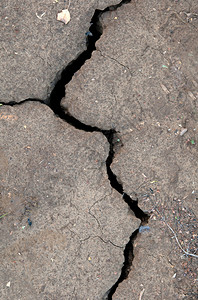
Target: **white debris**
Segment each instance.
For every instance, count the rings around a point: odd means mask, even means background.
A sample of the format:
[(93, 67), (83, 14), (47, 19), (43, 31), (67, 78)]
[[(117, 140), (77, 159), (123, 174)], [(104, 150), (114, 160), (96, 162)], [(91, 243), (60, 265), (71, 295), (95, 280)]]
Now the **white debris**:
[(181, 136), (182, 136), (187, 132), (187, 128), (183, 128), (185, 129), (181, 130), (180, 135)]
[(46, 12), (43, 13), (39, 16), (37, 12), (36, 11), (36, 15), (38, 19), (42, 20), (42, 18), (45, 14)]
[(57, 20), (63, 22), (65, 24), (69, 23), (70, 19), (70, 13), (68, 9), (65, 9), (63, 10), (59, 13), (57, 15)]

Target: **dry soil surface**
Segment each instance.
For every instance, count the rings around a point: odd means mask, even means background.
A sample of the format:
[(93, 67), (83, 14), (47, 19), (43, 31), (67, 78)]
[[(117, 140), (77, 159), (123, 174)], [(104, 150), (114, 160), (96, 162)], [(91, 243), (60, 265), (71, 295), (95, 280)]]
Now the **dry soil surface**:
[[(192, 0), (151, 0), (123, 1), (119, 7), (115, 7), (101, 14), (99, 27), (102, 33), (91, 56), (65, 87), (66, 93), (60, 104), (64, 110), (85, 124), (98, 127), (92, 133), (74, 128), (58, 116), (46, 105), (51, 92), (63, 69), (86, 49), (86, 34), (89, 30), (89, 24), (96, 9), (102, 9), (118, 1), (70, 1), (71, 20), (66, 26), (56, 20), (56, 14), (69, 4), (57, 1), (33, 1), (22, 3), (18, 1), (1, 2), (2, 28), (1, 53), (0, 122), (0, 232), (1, 236), (0, 253), (0, 299), (36, 299), (40, 300), (77, 299), (155, 300), (198, 299), (197, 287), (198, 247), (197, 239), (198, 159), (198, 90), (198, 4)], [(139, 207), (151, 216), (147, 224), (141, 224), (108, 179), (106, 164), (111, 144), (115, 152), (111, 168), (126, 194), (138, 202)], [(124, 250), (131, 236), (139, 227), (139, 232), (133, 242), (132, 252), (133, 260), (128, 277), (119, 279), (126, 256)], [(112, 145), (101, 132), (95, 131), (114, 129), (118, 133)], [(43, 100), (46, 104), (36, 101), (20, 102), (29, 98)], [(118, 286), (112, 295), (107, 292), (117, 282)], [(10, 106), (11, 100), (20, 103)]]

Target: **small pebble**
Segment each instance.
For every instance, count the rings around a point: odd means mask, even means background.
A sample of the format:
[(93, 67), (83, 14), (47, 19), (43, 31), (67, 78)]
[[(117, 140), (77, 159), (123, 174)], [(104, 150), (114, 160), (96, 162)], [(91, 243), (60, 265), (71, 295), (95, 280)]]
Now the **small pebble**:
[(182, 136), (187, 132), (187, 128), (185, 128), (180, 132), (180, 136)]

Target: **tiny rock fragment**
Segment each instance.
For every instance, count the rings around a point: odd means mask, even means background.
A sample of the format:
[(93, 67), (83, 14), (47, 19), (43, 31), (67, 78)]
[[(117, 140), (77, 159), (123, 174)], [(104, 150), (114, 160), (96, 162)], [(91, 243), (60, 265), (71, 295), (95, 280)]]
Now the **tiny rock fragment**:
[(63, 10), (59, 13), (57, 15), (57, 20), (63, 22), (65, 24), (69, 23), (70, 19), (70, 13), (68, 9), (65, 9)]
[(181, 136), (182, 136), (187, 132), (187, 128), (183, 128), (185, 129), (181, 130), (180, 135)]
[(5, 285), (8, 287), (10, 287), (11, 284), (10, 281)]

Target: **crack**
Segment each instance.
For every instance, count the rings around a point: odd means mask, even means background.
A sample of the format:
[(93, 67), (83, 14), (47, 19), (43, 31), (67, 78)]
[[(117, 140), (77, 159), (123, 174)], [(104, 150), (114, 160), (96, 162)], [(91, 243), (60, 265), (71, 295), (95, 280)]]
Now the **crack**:
[(104, 238), (100, 237), (102, 236), (96, 235), (94, 236), (88, 236), (88, 237), (84, 239), (80, 239), (80, 242), (84, 242), (90, 239), (98, 238), (99, 239), (104, 243), (106, 244), (110, 244), (115, 247), (118, 248), (124, 249), (123, 248), (123, 246), (118, 245), (114, 243), (110, 240), (104, 240)]
[(107, 195), (106, 195), (100, 199), (94, 202), (89, 209), (89, 213), (96, 221), (98, 225), (101, 232), (102, 235), (103, 233), (103, 229), (102, 231), (101, 225), (98, 219), (91, 211), (94, 206), (100, 202), (101, 202), (107, 198), (109, 196), (111, 196), (112, 192), (111, 190), (111, 193)]
[(28, 98), (28, 99), (23, 100), (19, 102), (14, 101), (6, 102), (0, 101), (0, 105), (6, 106), (10, 106), (21, 105), (27, 102), (38, 102), (42, 104), (45, 104), (44, 100), (32, 98)]
[(136, 72), (134, 71), (133, 73), (129, 67), (123, 64), (117, 60), (117, 59), (110, 56), (106, 54), (104, 55), (101, 50), (97, 49), (97, 50), (101, 55), (102, 57), (107, 58), (115, 62), (121, 66), (122, 67), (126, 69), (127, 69), (131, 76), (134, 76), (132, 75)]
[[(109, 154), (106, 160), (106, 166), (108, 177), (111, 187), (117, 191), (122, 197), (136, 217), (141, 220), (140, 226), (148, 222), (149, 216), (139, 208), (137, 199), (135, 200), (125, 193), (122, 185), (118, 180), (116, 176), (110, 168), (114, 158), (117, 139), (117, 133), (114, 128), (106, 130), (95, 126), (91, 126), (84, 123), (74, 117), (66, 110), (61, 105), (62, 98), (65, 97), (65, 86), (71, 81), (74, 74), (83, 66), (86, 61), (91, 58), (92, 54), (96, 49), (95, 44), (102, 34), (103, 30), (100, 20), (101, 15), (106, 12), (115, 10), (123, 5), (131, 2), (131, 0), (122, 0), (116, 5), (109, 6), (103, 10), (96, 9), (90, 23), (91, 25), (89, 29), (93, 36), (87, 36), (87, 49), (81, 53), (78, 57), (69, 63), (61, 73), (59, 72), (53, 84), (54, 87), (49, 97), (44, 100), (28, 98), (19, 102), (11, 101), (7, 103), (0, 101), (0, 105), (10, 105), (8, 106), (20, 105), (29, 101), (39, 102), (46, 105), (51, 108), (55, 115), (77, 129), (89, 132), (100, 132), (105, 136), (109, 144)], [(139, 227), (131, 235), (129, 241), (126, 245), (124, 250), (124, 261), (120, 276), (114, 284), (106, 293), (102, 299), (111, 299), (117, 288), (120, 283), (127, 278), (131, 269), (132, 263), (134, 257), (133, 250), (133, 243), (139, 232)], [(96, 236), (99, 238), (105, 243), (110, 243), (116, 247), (124, 248), (114, 244), (110, 240), (106, 241), (101, 238), (102, 237)], [(129, 68), (121, 64), (116, 59), (115, 61), (129, 70)], [(69, 224), (66, 227), (72, 232), (68, 226)], [(84, 241), (90, 238), (89, 236)]]
[(133, 258), (134, 260), (133, 248), (133, 244), (139, 232), (139, 228), (132, 233), (132, 234), (129, 241), (126, 245), (124, 250), (124, 254), (125, 260), (122, 269), (121, 274), (119, 278), (115, 284), (107, 291), (102, 300), (111, 300), (113, 295), (115, 292), (119, 284), (127, 278), (130, 272), (132, 264)]

